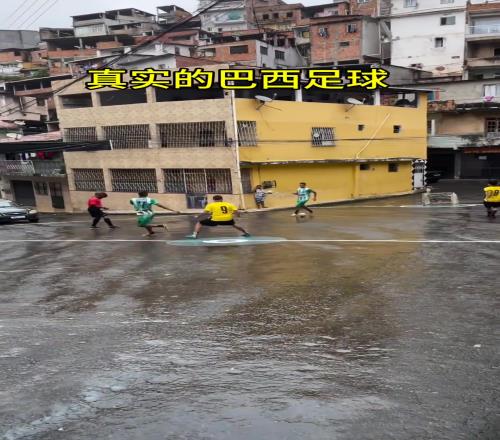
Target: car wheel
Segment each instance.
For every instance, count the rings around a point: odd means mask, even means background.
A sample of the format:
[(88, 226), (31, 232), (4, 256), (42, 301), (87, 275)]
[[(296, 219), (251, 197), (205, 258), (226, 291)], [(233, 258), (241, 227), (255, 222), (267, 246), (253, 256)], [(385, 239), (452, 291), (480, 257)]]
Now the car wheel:
[(35, 219), (29, 219), (29, 222), (32, 223), (38, 223), (39, 221), (39, 219), (37, 218)]

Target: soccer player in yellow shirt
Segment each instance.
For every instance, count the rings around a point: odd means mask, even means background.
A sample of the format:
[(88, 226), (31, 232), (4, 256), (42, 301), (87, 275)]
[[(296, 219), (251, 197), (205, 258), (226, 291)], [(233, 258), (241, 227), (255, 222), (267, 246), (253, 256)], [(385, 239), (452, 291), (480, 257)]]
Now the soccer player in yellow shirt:
[[(205, 214), (201, 216), (196, 224), (193, 234), (186, 237), (189, 238), (196, 239), (203, 226), (215, 227), (220, 225), (225, 226), (230, 226), (242, 232), (244, 237), (250, 237), (250, 234), (241, 227), (235, 224), (234, 216), (239, 216), (238, 208), (232, 204), (223, 201), (223, 197), (220, 195), (215, 195), (212, 203), (207, 204), (204, 210)], [(206, 217), (203, 220), (202, 217)]]
[(498, 180), (493, 179), (488, 182), (488, 186), (484, 188), (485, 197), (484, 200), (484, 205), (486, 208), (488, 217), (492, 218), (496, 217), (497, 210), (496, 208), (500, 207), (500, 187), (498, 184)]

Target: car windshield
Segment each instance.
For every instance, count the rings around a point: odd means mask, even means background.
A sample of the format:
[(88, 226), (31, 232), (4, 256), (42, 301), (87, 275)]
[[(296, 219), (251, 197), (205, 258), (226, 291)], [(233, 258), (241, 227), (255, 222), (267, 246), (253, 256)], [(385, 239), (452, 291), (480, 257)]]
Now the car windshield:
[(16, 204), (10, 201), (4, 200), (0, 200), (0, 208), (15, 207), (16, 205)]

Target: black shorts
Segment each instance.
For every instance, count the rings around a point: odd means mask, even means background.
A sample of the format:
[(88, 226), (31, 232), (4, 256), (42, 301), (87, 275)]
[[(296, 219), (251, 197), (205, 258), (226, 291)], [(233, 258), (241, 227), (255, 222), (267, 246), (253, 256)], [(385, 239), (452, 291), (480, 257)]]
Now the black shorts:
[(485, 200), (484, 205), (487, 208), (496, 208), (500, 207), (500, 202), (486, 202)]
[(101, 218), (105, 216), (105, 213), (101, 210), (103, 209), (93, 206), (88, 208), (88, 211), (92, 218)]
[(206, 220), (201, 220), (200, 223), (205, 226), (212, 226), (210, 227), (216, 226), (220, 226), (218, 225), (225, 226), (231, 226), (235, 225), (235, 224), (234, 220), (224, 221), (214, 221), (210, 219), (204, 219)]

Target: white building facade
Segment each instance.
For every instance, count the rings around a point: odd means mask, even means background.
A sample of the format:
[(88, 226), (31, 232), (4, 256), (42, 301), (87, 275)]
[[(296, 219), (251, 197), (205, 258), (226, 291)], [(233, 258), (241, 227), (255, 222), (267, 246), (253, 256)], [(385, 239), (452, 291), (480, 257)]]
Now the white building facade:
[(392, 35), (391, 54), (391, 63), (396, 66), (416, 68), (432, 72), (436, 76), (462, 75), (463, 71), (465, 48), (466, 16), (466, 8), (467, 0), (393, 0), (391, 14), (391, 31)]

